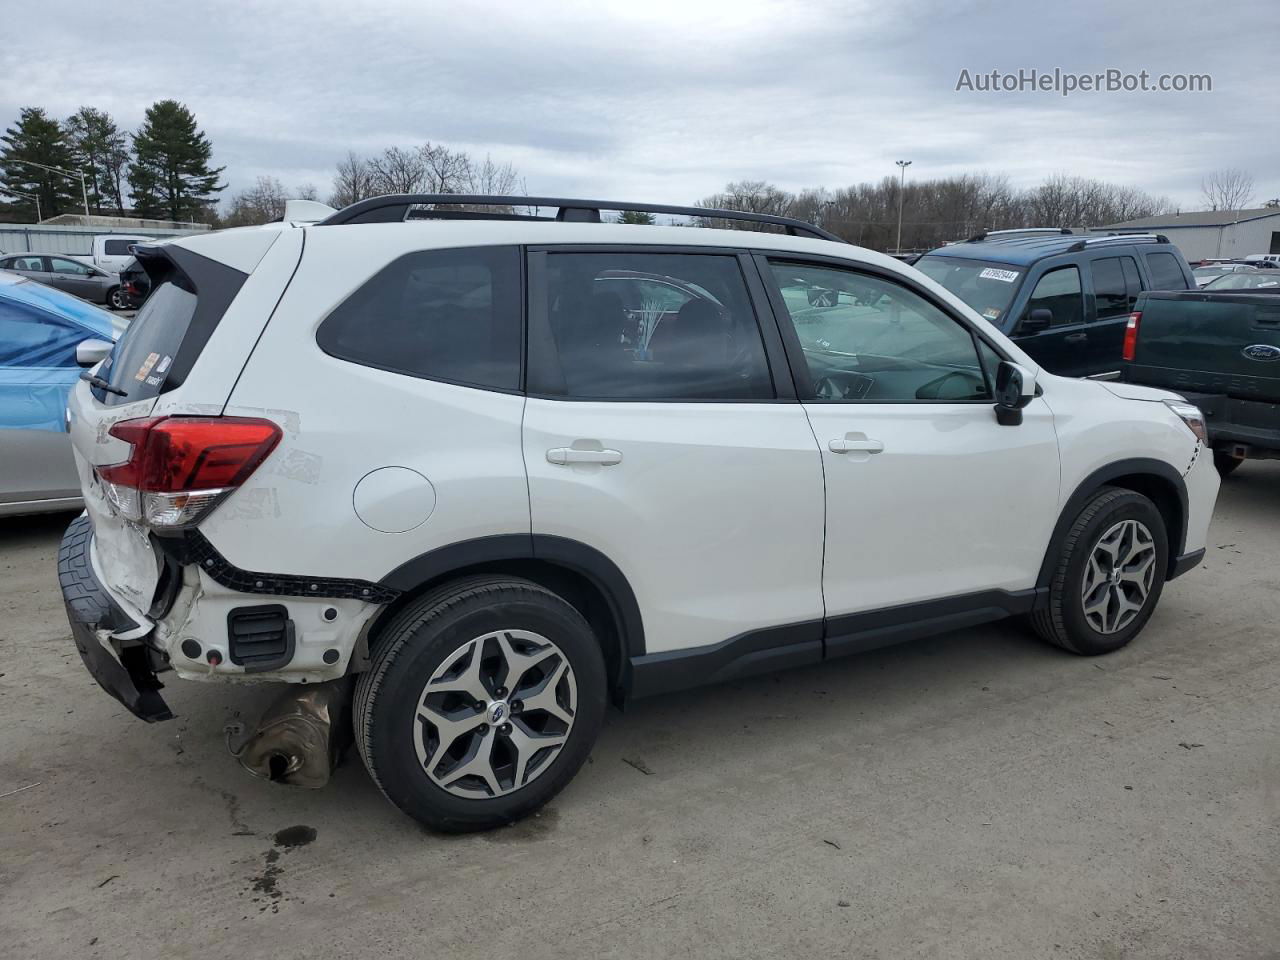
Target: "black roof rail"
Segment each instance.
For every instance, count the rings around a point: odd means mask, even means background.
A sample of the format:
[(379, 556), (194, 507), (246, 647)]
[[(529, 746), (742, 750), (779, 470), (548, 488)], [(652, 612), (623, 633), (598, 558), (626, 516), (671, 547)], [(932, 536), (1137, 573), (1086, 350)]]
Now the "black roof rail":
[(399, 222), (408, 219), (410, 208), (427, 205), (513, 207), (553, 207), (557, 209), (555, 217), (501, 212), (426, 209), (416, 213), (414, 218), (441, 219), (505, 219), (600, 223), (600, 210), (631, 211), (758, 223), (783, 227), (788, 235), (801, 235), (843, 243), (839, 237), (803, 220), (766, 214), (720, 209), (641, 203), (560, 198), (447, 194), (398, 194), (370, 198), (347, 206), (319, 222), (317, 226), (363, 223)]
[(1068, 228), (1036, 227), (1038, 228), (1015, 228), (980, 232), (964, 242), (981, 242), (989, 238), (1011, 237), (1015, 235), (1029, 236), (1044, 235), (1071, 235), (1072, 231)]

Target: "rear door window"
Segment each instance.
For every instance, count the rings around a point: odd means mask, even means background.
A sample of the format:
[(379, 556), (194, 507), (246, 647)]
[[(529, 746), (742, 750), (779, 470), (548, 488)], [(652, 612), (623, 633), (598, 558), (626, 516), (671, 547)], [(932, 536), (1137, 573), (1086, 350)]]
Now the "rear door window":
[(1084, 318), (1082, 290), (1079, 269), (1075, 266), (1064, 266), (1045, 273), (1037, 283), (1026, 308), (1027, 313), (1037, 309), (1048, 309), (1052, 315), (1051, 325), (1055, 327), (1081, 323)]
[(1093, 282), (1095, 299), (1096, 319), (1101, 320), (1127, 315), (1131, 310), (1136, 294), (1127, 278), (1132, 270), (1132, 275), (1136, 276), (1136, 268), (1131, 257), (1115, 257), (1095, 260), (1090, 265)]
[(317, 341), (322, 350), (339, 359), (415, 377), (507, 391), (519, 390), (522, 329), (520, 255), (517, 247), (480, 247), (416, 252), (400, 257), (379, 271), (335, 309), (318, 328)]
[(545, 319), (545, 329), (531, 330), (529, 391), (540, 395), (583, 399), (672, 401), (691, 400), (749, 401), (771, 399), (775, 396), (757, 320), (737, 258), (731, 255), (622, 252), (548, 253), (546, 260), (546, 300), (530, 308)]
[(1152, 277), (1153, 289), (1158, 290), (1166, 290), (1185, 289), (1187, 284), (1180, 265), (1176, 257), (1170, 253), (1158, 252), (1146, 254), (1147, 264)]

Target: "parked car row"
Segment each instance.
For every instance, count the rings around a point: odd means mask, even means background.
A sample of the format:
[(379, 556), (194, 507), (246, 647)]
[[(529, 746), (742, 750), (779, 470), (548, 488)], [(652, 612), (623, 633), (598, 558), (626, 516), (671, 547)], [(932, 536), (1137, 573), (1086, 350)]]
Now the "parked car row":
[(55, 253), (31, 252), (0, 254), (0, 270), (14, 273), (97, 304), (101, 304), (115, 310), (135, 309), (144, 303), (149, 286), (139, 282), (137, 265), (131, 250), (138, 242), (150, 242), (150, 237), (105, 235), (93, 237), (91, 254), (86, 257)]

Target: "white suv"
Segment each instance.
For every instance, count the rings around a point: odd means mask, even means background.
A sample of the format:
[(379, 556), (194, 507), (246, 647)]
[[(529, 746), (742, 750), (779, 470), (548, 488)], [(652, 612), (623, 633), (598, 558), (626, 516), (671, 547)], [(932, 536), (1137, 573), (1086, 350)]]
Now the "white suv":
[[(255, 733), (260, 772), (286, 781), (327, 761), (349, 697), (357, 746), (380, 789), (406, 813), (435, 828), (461, 831), (508, 822), (541, 806), (572, 778), (592, 749), (607, 703), (798, 665), (1012, 615), (1026, 615), (1043, 638), (1077, 654), (1105, 654), (1126, 645), (1147, 623), (1164, 585), (1200, 559), (1218, 486), (1199, 411), (1167, 391), (1050, 376), (959, 299), (915, 270), (793, 220), (729, 212), (549, 199), (406, 196), (368, 199), (317, 222), (288, 222), (138, 247), (155, 292), (110, 357), (74, 390), (68, 411), (87, 509), (68, 531), (58, 562), (70, 621), (84, 662), (103, 687), (146, 721), (169, 718), (156, 674), (206, 681), (287, 681), (298, 694)], [(773, 224), (775, 232), (599, 223), (601, 206)], [(513, 216), (512, 203), (560, 210), (555, 219)]]

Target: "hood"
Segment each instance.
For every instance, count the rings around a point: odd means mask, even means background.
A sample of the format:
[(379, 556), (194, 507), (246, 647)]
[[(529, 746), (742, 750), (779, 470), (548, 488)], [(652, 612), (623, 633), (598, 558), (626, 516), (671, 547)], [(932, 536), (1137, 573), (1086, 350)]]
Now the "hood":
[(1186, 399), (1180, 395), (1171, 391), (1121, 382), (1105, 381), (1098, 384), (1120, 399), (1147, 401), (1182, 400)]

